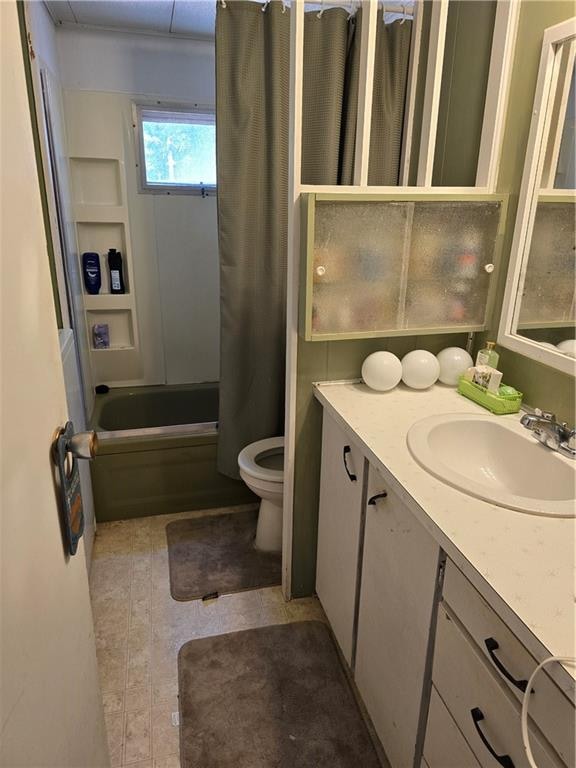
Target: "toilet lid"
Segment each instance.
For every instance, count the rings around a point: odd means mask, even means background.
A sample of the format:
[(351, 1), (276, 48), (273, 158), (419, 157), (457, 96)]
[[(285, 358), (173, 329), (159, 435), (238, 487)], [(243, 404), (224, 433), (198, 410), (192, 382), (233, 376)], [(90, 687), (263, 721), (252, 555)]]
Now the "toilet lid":
[(265, 466), (259, 462), (259, 458), (264, 459), (271, 454), (276, 454), (283, 453), (284, 447), (284, 437), (275, 437), (254, 442), (243, 448), (238, 457), (238, 465), (241, 470), (257, 479), (281, 483), (283, 482), (283, 469), (275, 469)]

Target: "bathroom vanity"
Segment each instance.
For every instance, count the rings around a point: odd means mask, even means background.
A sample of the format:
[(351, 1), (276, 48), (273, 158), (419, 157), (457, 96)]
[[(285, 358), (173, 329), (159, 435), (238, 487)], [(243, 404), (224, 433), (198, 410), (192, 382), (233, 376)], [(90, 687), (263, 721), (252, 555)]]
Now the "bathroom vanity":
[[(431, 415), (467, 414), (499, 422), (522, 440), (534, 440), (516, 416), (495, 417), (448, 388), (437, 385), (423, 392), (400, 387), (388, 393), (373, 392), (360, 383), (328, 383), (315, 386), (315, 395), (324, 408), (316, 588), (337, 641), (385, 751), (393, 768), (529, 767), (522, 741), (520, 719), (523, 690), (536, 665), (548, 656), (574, 656), (575, 628), (573, 584), (575, 519), (539, 516), (499, 506), (457, 489), (429, 473), (413, 458), (406, 440), (411, 426)], [(530, 744), (539, 768), (574, 766), (576, 665), (552, 663), (539, 672), (530, 697), (529, 720)], [(557, 457), (576, 471), (569, 459)]]

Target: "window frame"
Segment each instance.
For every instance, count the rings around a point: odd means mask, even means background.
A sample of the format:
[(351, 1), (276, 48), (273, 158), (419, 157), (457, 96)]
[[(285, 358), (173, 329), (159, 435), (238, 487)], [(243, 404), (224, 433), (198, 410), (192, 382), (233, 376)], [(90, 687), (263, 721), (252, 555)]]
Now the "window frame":
[(144, 139), (142, 123), (144, 113), (152, 111), (156, 111), (160, 113), (180, 113), (188, 115), (210, 115), (214, 117), (214, 127), (215, 125), (215, 109), (214, 105), (189, 104), (154, 101), (133, 103), (133, 126), (135, 137), (136, 163), (138, 187), (138, 192), (144, 194), (167, 195), (193, 195), (207, 197), (216, 195), (218, 185), (200, 184), (165, 184), (149, 182), (146, 177), (146, 168), (144, 146)]

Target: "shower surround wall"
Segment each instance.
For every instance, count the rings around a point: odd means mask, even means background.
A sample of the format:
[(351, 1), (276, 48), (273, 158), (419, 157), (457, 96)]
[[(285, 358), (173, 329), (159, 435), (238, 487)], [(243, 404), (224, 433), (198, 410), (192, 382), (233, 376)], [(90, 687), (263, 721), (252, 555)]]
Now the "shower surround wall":
[[(214, 45), (210, 42), (104, 31), (57, 28), (56, 35), (58, 61), (63, 90), (70, 157), (120, 158), (120, 174), (124, 176), (130, 247), (124, 255), (129, 260), (134, 284), (129, 287), (135, 298), (134, 327), (137, 337), (137, 366), (123, 370), (112, 362), (109, 374), (91, 383), (128, 382), (132, 385), (177, 384), (219, 380), (219, 300), (216, 199), (190, 195), (167, 195), (143, 194), (138, 191), (138, 174), (132, 106), (134, 102), (214, 105)], [(107, 266), (101, 254), (101, 267)]]

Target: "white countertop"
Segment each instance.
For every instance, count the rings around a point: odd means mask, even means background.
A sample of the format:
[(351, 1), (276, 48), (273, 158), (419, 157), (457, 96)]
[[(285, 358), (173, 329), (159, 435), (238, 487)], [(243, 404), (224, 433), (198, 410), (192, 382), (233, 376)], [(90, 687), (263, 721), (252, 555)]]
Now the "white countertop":
[[(392, 391), (383, 393), (371, 390), (362, 383), (330, 382), (315, 385), (315, 396), (346, 430), (367, 459), (379, 469), (449, 556), (463, 571), (539, 661), (550, 655), (561, 656), (576, 656), (575, 563), (576, 519), (547, 518), (503, 508), (467, 495), (433, 477), (412, 458), (406, 443), (407, 431), (417, 421), (433, 414), (452, 413), (481, 413), (490, 418), (504, 421), (529, 440), (535, 439), (519, 424), (519, 415), (495, 416), (457, 393), (455, 389), (438, 384), (425, 391), (410, 390), (402, 384)], [(546, 670), (569, 695), (573, 695), (576, 666), (551, 664)]]

